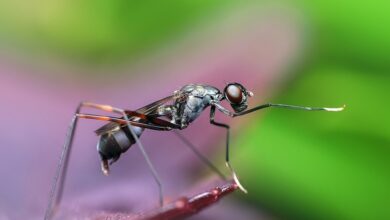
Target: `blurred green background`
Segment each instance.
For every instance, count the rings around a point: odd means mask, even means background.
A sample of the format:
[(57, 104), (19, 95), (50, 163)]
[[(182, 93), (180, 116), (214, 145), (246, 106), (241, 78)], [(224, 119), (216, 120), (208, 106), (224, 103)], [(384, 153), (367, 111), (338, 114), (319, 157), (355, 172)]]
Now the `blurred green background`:
[[(247, 202), (249, 206), (260, 207), (280, 219), (390, 219), (390, 171), (390, 118), (387, 114), (389, 109), (390, 57), (390, 1), (343, 1), (303, 1), (277, 1), (282, 5), (299, 11), (307, 28), (304, 34), (307, 42), (299, 64), (287, 70), (294, 73), (285, 79), (283, 85), (268, 99), (274, 102), (316, 106), (331, 105), (330, 107), (346, 104), (346, 111), (339, 113), (321, 113), (290, 111), (280, 109), (266, 110), (261, 114), (252, 115), (251, 120), (232, 136), (232, 160), (249, 191), (249, 195), (238, 195), (239, 199)], [(231, 11), (244, 5), (257, 4), (261, 6), (263, 2), (238, 2), (217, 0), (185, 1), (95, 1), (88, 0), (68, 1), (62, 0), (42, 1), (0, 1), (0, 34), (3, 51), (21, 51), (28, 57), (53, 57), (64, 62), (88, 66), (114, 66), (133, 62), (181, 39), (186, 33), (208, 23), (215, 17), (221, 18), (225, 11)]]

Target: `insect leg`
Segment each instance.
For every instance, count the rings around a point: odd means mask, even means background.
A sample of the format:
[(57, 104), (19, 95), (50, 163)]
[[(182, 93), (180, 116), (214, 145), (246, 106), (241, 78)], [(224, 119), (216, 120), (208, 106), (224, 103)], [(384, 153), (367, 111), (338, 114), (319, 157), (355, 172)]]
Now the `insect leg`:
[(114, 117), (97, 115), (90, 114), (86, 114), (78, 113), (77, 116), (78, 117), (86, 119), (90, 119), (104, 121), (108, 121), (113, 122), (124, 125), (128, 125), (126, 124), (129, 123), (134, 126), (139, 127), (155, 130), (170, 130), (173, 128), (165, 126), (143, 122), (146, 120), (132, 121), (128, 121), (122, 118), (118, 118)]
[[(80, 110), (80, 106), (78, 106), (69, 126), (65, 142), (62, 148), (61, 155), (57, 166), (55, 175), (52, 181), (51, 189), (50, 191), (48, 204), (45, 213), (44, 219), (47, 220), (51, 218), (54, 209), (56, 209), (61, 199), (63, 190), (63, 184), (65, 180), (66, 175), (66, 171), (68, 166), (69, 157), (71, 149), (78, 120), (77, 114), (78, 114)], [(56, 189), (59, 184), (59, 190)]]
[(318, 107), (310, 107), (298, 106), (282, 104), (277, 104), (267, 103), (269, 104), (264, 104), (245, 111), (237, 113), (234, 113), (234, 116), (239, 116), (247, 114), (264, 108), (271, 107), (282, 108), (298, 110), (313, 111), (328, 111), (335, 112), (342, 111), (345, 107), (345, 106), (337, 108)]
[(223, 180), (226, 180), (226, 178), (222, 172), (208, 159), (201, 153), (200, 153), (194, 145), (184, 136), (180, 133), (178, 132), (180, 131), (173, 130), (173, 131), (178, 138), (183, 142), (184, 142), (187, 147), (192, 150), (195, 155), (213, 171)]
[(161, 181), (156, 170), (155, 170), (154, 166), (151, 161), (143, 146), (138, 137), (133, 130), (129, 122), (128, 116), (126, 115), (124, 111), (122, 111), (123, 113), (124, 118), (128, 121), (127, 124), (128, 127), (131, 133), (143, 155), (155, 180), (158, 186), (159, 190), (159, 202), (161, 207), (163, 204), (163, 197), (162, 186)]
[(215, 115), (215, 107), (216, 106), (212, 105), (210, 111), (210, 123), (219, 127), (221, 127), (225, 128), (227, 132), (226, 139), (226, 156), (225, 160), (226, 162), (226, 166), (228, 167), (232, 174), (234, 180), (239, 188), (245, 193), (247, 193), (247, 190), (242, 186), (236, 173), (230, 163), (229, 158), (229, 145), (230, 133), (230, 129), (229, 125), (217, 122), (216, 123), (214, 119)]
[(128, 115), (127, 115), (125, 110), (118, 108), (113, 107), (109, 105), (103, 105), (94, 103), (86, 102), (82, 102), (81, 104), (82, 106), (96, 108), (105, 111), (121, 114), (127, 122), (127, 125), (129, 129), (131, 134), (139, 147), (142, 153), (144, 158), (147, 163), (150, 170), (158, 186), (159, 192), (159, 200), (161, 207), (163, 204), (163, 198), (162, 185), (159, 177), (157, 172), (154, 167), (154, 166), (151, 161), (143, 146), (138, 137), (133, 130), (131, 125), (131, 121), (129, 119)]
[[(170, 130), (171, 128), (137, 122), (130, 121), (118, 118), (105, 116), (82, 114), (79, 113), (82, 107), (85, 107), (82, 102), (77, 108), (69, 126), (64, 145), (63, 145), (59, 161), (57, 166), (55, 175), (52, 181), (51, 188), (49, 195), (49, 199), (45, 213), (44, 219), (46, 220), (50, 219), (54, 210), (56, 209), (60, 202), (62, 197), (64, 182), (65, 182), (69, 158), (76, 129), (76, 126), (79, 118), (91, 119), (105, 121), (111, 121), (116, 122), (122, 124), (132, 124), (136, 126), (157, 130)], [(156, 172), (153, 167), (152, 171), (153, 175), (158, 182), (160, 194), (160, 204), (162, 200), (161, 184)], [(151, 164), (149, 159), (147, 157), (148, 164)], [(103, 110), (107, 110), (107, 107), (102, 109)]]
[(315, 111), (325, 111), (336, 112), (344, 110), (345, 106), (336, 108), (320, 107), (310, 107), (298, 106), (282, 104), (276, 104), (270, 103), (261, 105), (245, 111), (239, 112), (232, 112), (217, 103), (213, 103), (213, 104), (218, 110), (227, 115), (232, 117), (241, 116), (259, 110), (270, 107), (283, 108), (296, 110)]

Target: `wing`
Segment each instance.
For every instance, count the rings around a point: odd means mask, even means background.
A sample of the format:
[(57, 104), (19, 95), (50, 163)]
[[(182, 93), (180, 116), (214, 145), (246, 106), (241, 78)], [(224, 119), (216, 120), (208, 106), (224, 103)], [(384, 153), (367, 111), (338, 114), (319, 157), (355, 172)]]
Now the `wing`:
[(147, 115), (148, 115), (154, 112), (162, 105), (170, 101), (175, 101), (177, 97), (176, 97), (173, 95), (166, 97), (162, 99), (156, 101), (143, 107), (136, 110), (136, 112), (141, 113)]
[[(156, 112), (158, 108), (159, 107), (166, 103), (170, 101), (174, 101), (178, 98), (181, 98), (181, 95), (177, 96), (178, 95), (172, 95), (156, 101), (143, 107), (136, 110), (135, 113), (138, 113), (146, 116), (152, 114)], [(124, 126), (114, 122), (111, 122), (101, 127), (94, 132), (98, 135), (101, 135), (109, 131), (111, 131), (120, 128), (120, 126)], [(136, 116), (130, 116), (129, 119), (131, 120)], [(133, 112), (131, 111), (126, 111), (129, 112)]]
[(108, 123), (96, 130), (95, 129), (95, 133), (99, 136), (104, 134), (110, 131), (114, 130), (119, 129), (121, 125), (117, 124), (119, 123), (112, 122), (110, 122)]

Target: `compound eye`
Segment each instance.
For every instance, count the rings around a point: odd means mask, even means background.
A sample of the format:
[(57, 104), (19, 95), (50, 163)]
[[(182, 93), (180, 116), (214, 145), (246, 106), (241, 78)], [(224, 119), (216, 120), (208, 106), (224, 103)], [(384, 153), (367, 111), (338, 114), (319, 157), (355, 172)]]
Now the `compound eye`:
[(229, 85), (226, 89), (226, 94), (227, 98), (231, 103), (238, 104), (242, 103), (243, 99), (243, 93), (242, 89), (238, 86), (233, 84), (234, 85)]

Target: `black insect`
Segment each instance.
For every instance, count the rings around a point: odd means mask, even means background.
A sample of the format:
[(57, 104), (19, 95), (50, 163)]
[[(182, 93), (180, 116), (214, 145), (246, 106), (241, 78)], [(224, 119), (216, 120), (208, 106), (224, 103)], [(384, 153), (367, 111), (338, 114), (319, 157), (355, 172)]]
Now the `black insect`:
[[(241, 185), (237, 176), (229, 161), (229, 125), (217, 122), (214, 119), (216, 109), (225, 114), (231, 117), (241, 116), (264, 108), (273, 107), (312, 111), (320, 110), (329, 111), (340, 111), (344, 108), (324, 108), (295, 106), (282, 104), (265, 104), (246, 110), (248, 106), (248, 98), (253, 96), (252, 92), (248, 91), (245, 87), (238, 83), (228, 83), (222, 92), (215, 87), (202, 84), (189, 84), (176, 91), (171, 95), (134, 111), (122, 109), (106, 105), (97, 104), (89, 102), (82, 102), (77, 108), (70, 125), (65, 143), (63, 148), (50, 193), (49, 201), (45, 215), (45, 219), (49, 219), (52, 215), (53, 211), (57, 206), (61, 200), (68, 162), (69, 154), (71, 148), (77, 122), (79, 118), (109, 121), (109, 123), (100, 128), (95, 131), (99, 137), (99, 141), (97, 147), (101, 162), (101, 166), (102, 172), (107, 176), (109, 172), (109, 165), (118, 160), (121, 154), (125, 152), (135, 143), (138, 145), (151, 171), (159, 189), (159, 201), (162, 206), (163, 200), (162, 185), (160, 179), (139, 138), (145, 129), (149, 129), (165, 131), (173, 130), (176, 135), (206, 164), (223, 179), (225, 179), (224, 175), (204, 156), (183, 136), (177, 131), (185, 128), (199, 116), (206, 108), (210, 106), (210, 124), (226, 129), (227, 134), (226, 139), (226, 165), (229, 169), (236, 184), (243, 192), (247, 192), (245, 188)], [(119, 114), (122, 117), (114, 117), (79, 113), (83, 107), (89, 107)], [(228, 101), (234, 111), (231, 111), (225, 108), (219, 103), (224, 100)]]

